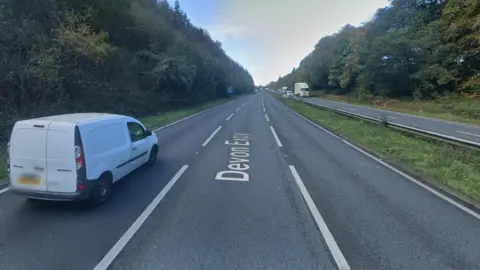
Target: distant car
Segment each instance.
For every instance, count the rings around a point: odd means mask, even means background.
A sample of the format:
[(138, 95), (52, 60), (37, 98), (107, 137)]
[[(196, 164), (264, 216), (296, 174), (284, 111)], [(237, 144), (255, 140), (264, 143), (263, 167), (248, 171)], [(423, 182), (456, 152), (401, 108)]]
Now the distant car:
[(293, 97), (293, 92), (291, 91), (287, 91), (286, 94), (288, 97)]
[(68, 201), (87, 200), (94, 205), (104, 204), (110, 196), (112, 184), (144, 164), (154, 165), (157, 159), (158, 141), (156, 134), (148, 130), (137, 120), (131, 117), (119, 115), (95, 113), (83, 113), (52, 116), (15, 122), (8, 147), (9, 159), (10, 190), (31, 199)]

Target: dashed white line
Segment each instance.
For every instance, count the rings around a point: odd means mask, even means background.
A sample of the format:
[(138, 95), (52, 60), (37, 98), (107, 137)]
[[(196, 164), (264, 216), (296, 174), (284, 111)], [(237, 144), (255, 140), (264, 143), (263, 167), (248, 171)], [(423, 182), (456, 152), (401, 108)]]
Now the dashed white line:
[(7, 188), (5, 188), (1, 190), (0, 189), (0, 194), (7, 192), (9, 190), (8, 186)]
[(437, 196), (453, 205), (474, 217), (480, 220), (480, 214), (448, 197), (439, 192), (434, 189), (403, 172), (394, 167), (389, 164), (365, 151), (345, 140), (333, 133), (320, 126), (314, 122), (306, 118), (295, 111), (284, 105), (287, 109), (306, 121), (309, 122), (318, 128), (336, 138), (365, 155), (376, 161), (391, 170), (407, 179)]
[(239, 108), (237, 108), (236, 111), (237, 112), (241, 109)]
[(265, 107), (263, 107), (263, 111), (266, 112)]
[(480, 137), (480, 135), (466, 132), (458, 131), (455, 132), (459, 133), (464, 134), (477, 137)]
[(93, 270), (106, 270), (135, 234), (163, 199), (173, 186), (187, 169), (189, 165), (183, 165), (182, 167), (167, 184), (163, 189), (154, 199), (147, 207), (124, 234), (110, 250), (105, 256), (96, 266)]
[(211, 140), (222, 127), (223, 126), (219, 126), (206, 140), (202, 145), (204, 148)]
[(299, 188), (316, 223), (320, 231), (323, 236), (328, 247), (331, 252), (334, 259), (337, 265), (340, 270), (349, 270), (350, 267), (343, 254), (337, 244), (335, 240), (314, 202), (307, 190), (294, 166), (289, 164), (289, 167)]
[(226, 117), (226, 121), (229, 121), (234, 115), (234, 113), (232, 113), (227, 119)]
[(266, 117), (267, 122), (270, 122), (270, 120), (267, 114), (265, 114), (265, 119)]
[(271, 125), (270, 127), (271, 131), (276, 141), (278, 146), (280, 147), (284, 147), (283, 146), (278, 137), (273, 127)]

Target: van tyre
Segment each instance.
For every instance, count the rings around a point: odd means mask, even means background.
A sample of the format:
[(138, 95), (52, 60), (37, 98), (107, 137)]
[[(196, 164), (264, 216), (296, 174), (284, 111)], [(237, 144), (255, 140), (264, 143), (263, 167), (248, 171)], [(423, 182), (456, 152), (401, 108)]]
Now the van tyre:
[(152, 166), (156, 164), (157, 160), (158, 147), (157, 146), (153, 146), (150, 152), (150, 155), (148, 160), (146, 164), (149, 166)]
[(91, 195), (89, 199), (89, 204), (92, 206), (98, 206), (102, 205), (107, 202), (110, 197), (112, 188), (112, 178), (110, 175), (104, 174), (99, 178), (92, 191)]

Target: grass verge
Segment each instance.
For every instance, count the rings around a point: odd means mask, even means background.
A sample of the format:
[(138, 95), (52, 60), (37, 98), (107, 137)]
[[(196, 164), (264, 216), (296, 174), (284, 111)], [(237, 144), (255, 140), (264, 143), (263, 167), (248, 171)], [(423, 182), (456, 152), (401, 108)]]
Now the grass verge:
[(441, 119), (458, 122), (480, 125), (480, 99), (471, 99), (463, 97), (450, 95), (432, 100), (419, 101), (405, 100), (398, 100), (390, 101), (385, 107), (383, 106), (384, 102), (370, 100), (366, 101), (362, 101), (352, 96), (346, 95), (324, 95), (320, 94), (318, 96), (326, 99), (360, 105), (376, 108), (423, 116), (433, 118)]
[[(230, 101), (235, 98), (225, 98), (212, 101), (196, 106), (179, 110), (171, 111), (158, 114), (138, 119), (148, 128), (151, 129), (156, 128), (189, 116), (212, 107), (217, 106)], [(2, 184), (2, 179), (8, 178), (7, 174), (6, 157), (6, 146), (0, 144), (0, 187)]]
[(217, 106), (230, 101), (234, 99), (230, 98), (226, 98), (224, 99), (220, 99), (212, 101), (196, 106), (183, 109), (160, 113), (152, 116), (144, 117), (139, 119), (147, 128), (151, 129), (159, 127), (176, 121), (194, 114), (212, 107)]
[(278, 100), (305, 117), (323, 126), (383, 158), (401, 166), (428, 181), (440, 184), (472, 199), (480, 202), (480, 152), (451, 145), (433, 140), (421, 138), (396, 131), (381, 125), (351, 118), (332, 112), (314, 107), (292, 99), (285, 99), (275, 95)]

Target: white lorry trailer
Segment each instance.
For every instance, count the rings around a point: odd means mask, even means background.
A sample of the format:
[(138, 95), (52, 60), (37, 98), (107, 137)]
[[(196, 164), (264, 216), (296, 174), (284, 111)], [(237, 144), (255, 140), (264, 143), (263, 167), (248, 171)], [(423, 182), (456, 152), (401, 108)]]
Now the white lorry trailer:
[(299, 82), (300, 83), (295, 83), (294, 88), (294, 93), (296, 96), (303, 97), (309, 97), (309, 91), (310, 93), (309, 87), (307, 83)]

